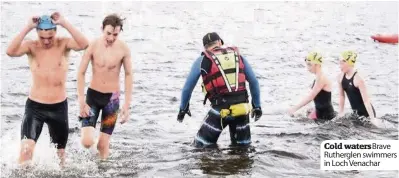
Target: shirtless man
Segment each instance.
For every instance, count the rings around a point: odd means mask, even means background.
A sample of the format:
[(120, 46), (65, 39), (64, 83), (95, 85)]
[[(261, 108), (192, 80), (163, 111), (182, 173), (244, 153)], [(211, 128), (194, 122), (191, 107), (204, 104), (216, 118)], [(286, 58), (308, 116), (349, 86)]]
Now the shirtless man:
[[(119, 100), (120, 92), (119, 78), (120, 70), (123, 64), (125, 75), (125, 101), (121, 109), (121, 125), (128, 120), (129, 108), (132, 92), (132, 67), (130, 50), (127, 44), (117, 39), (123, 27), (123, 20), (116, 15), (112, 14), (105, 17), (102, 24), (103, 36), (93, 41), (89, 46), (84, 55), (79, 68), (78, 77), (78, 97), (80, 108), (79, 118), (82, 123), (81, 135), (82, 133), (82, 145), (89, 149), (94, 143), (94, 131), (100, 110), (102, 110), (101, 121), (100, 134), (97, 147), (101, 159), (106, 159), (109, 154), (109, 146), (110, 138), (115, 126), (119, 109)], [(85, 74), (90, 61), (92, 65), (93, 75), (85, 98), (84, 94), (85, 82)]]
[[(13, 39), (6, 52), (9, 57), (19, 57), (26, 54), (29, 59), (29, 64), (33, 81), (25, 107), (25, 111), (21, 129), (21, 145), (19, 159), (19, 165), (32, 159), (34, 148), (42, 130), (43, 124), (47, 123), (51, 140), (57, 147), (57, 153), (63, 167), (65, 158), (65, 149), (68, 137), (68, 108), (66, 90), (66, 82), (68, 67), (68, 59), (70, 50), (78, 51), (85, 49), (88, 45), (88, 40), (59, 13), (55, 12), (50, 16), (44, 15), (40, 17), (35, 16), (30, 19), (28, 25)], [(62, 38), (56, 37), (57, 28), (56, 24), (62, 26), (71, 34), (72, 38)], [(38, 35), (39, 40), (27, 40), (23, 42), (24, 37), (35, 27)]]

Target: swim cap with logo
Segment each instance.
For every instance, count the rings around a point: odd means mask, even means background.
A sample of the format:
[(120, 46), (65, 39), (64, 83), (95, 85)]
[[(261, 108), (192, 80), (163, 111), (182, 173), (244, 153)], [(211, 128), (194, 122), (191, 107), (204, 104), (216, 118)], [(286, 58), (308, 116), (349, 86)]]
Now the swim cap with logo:
[(44, 15), (40, 17), (39, 22), (37, 26), (37, 29), (47, 30), (50, 29), (55, 29), (56, 27), (56, 25), (52, 22), (52, 18), (51, 17), (47, 15)]
[(307, 57), (306, 56), (305, 61), (310, 62), (314, 64), (319, 64), (321, 65), (323, 61), (322, 62), (323, 57), (321, 56), (322, 55), (316, 52), (312, 52), (310, 53), (309, 53)]
[(349, 65), (354, 66), (355, 62), (356, 64), (357, 57), (357, 53), (353, 51), (345, 51), (341, 53), (342, 60), (349, 64)]

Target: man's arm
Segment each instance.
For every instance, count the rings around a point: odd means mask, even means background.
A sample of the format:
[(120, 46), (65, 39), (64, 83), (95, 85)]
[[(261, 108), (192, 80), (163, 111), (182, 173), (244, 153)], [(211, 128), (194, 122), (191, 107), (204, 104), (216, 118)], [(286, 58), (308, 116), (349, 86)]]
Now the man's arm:
[(26, 41), (23, 43), (22, 44), (24, 37), (35, 27), (31, 26), (26, 26), (11, 42), (7, 49), (6, 54), (11, 57), (19, 57), (25, 54), (30, 54), (30, 49), (29, 47), (32, 42), (33, 41)]
[(70, 37), (67, 43), (67, 49), (73, 49), (74, 51), (78, 51), (86, 49), (88, 46), (88, 41), (86, 37), (79, 31), (68, 22), (65, 22), (64, 27), (71, 35), (72, 37), (71, 39)]
[(364, 81), (361, 76), (357, 75), (354, 80), (356, 81), (353, 83), (357, 83), (359, 89), (365, 106), (370, 118), (374, 118), (374, 114), (369, 97), (367, 89)]
[(94, 45), (94, 41), (87, 49), (84, 54), (80, 63), (79, 68), (77, 74), (77, 88), (79, 104), (84, 104), (85, 102), (84, 92), (85, 84), (85, 74), (89, 63), (92, 58), (92, 45)]
[(290, 112), (292, 114), (304, 106), (312, 101), (323, 88), (325, 84), (324, 78), (317, 76), (319, 77), (316, 77), (315, 85), (313, 86), (312, 90), (309, 95), (308, 95), (297, 105), (292, 108)]
[(82, 50), (87, 48), (89, 42), (88, 41), (84, 35), (79, 31), (71, 24), (66, 20), (64, 18), (59, 12), (56, 12), (51, 15), (54, 24), (58, 24), (65, 28), (70, 34), (71, 34), (72, 38), (68, 38), (68, 41), (66, 46), (67, 50), (72, 49), (76, 51)]
[(255, 107), (261, 107), (260, 96), (260, 92), (259, 83), (256, 77), (254, 72), (253, 72), (252, 68), (246, 59), (242, 56), (240, 57), (242, 58), (245, 68), (244, 66), (244, 71), (246, 78), (247, 82), (248, 81), (251, 94), (254, 106)]
[(180, 110), (184, 110), (188, 109), (189, 100), (190, 100), (192, 92), (200, 76), (201, 72), (200, 73), (201, 67), (201, 62), (203, 57), (202, 56), (198, 58), (197, 58), (195, 62), (193, 64), (191, 68), (191, 70), (188, 77), (187, 78), (182, 91), (181, 98)]
[(345, 96), (344, 91), (342, 87), (342, 81), (343, 75), (346, 75), (345, 74), (341, 75), (338, 75), (337, 79), (339, 92), (339, 116), (342, 117), (344, 113), (344, 112)]
[(123, 63), (125, 74), (125, 101), (124, 108), (128, 109), (129, 108), (132, 96), (133, 80), (132, 68), (131, 55), (130, 49), (126, 46), (125, 47), (125, 56), (123, 59)]
[(78, 51), (83, 50), (87, 48), (89, 42), (85, 36), (68, 22), (66, 22), (64, 26), (65, 30), (66, 28), (70, 34), (71, 34), (72, 38), (69, 38), (67, 45), (67, 49), (73, 49), (74, 51)]

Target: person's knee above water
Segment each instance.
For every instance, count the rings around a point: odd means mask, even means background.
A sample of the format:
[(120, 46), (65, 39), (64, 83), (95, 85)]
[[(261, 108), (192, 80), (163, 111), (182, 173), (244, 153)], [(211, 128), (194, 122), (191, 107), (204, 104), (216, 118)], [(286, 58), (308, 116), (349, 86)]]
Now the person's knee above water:
[(337, 77), (339, 89), (339, 115), (342, 116), (344, 115), (345, 93), (349, 100), (352, 109), (357, 115), (366, 117), (375, 118), (376, 114), (373, 106), (372, 105), (364, 79), (359, 75), (358, 71), (354, 69), (356, 63), (358, 58), (358, 54), (352, 51), (345, 51), (340, 54), (339, 61), (340, 68), (342, 73)]
[[(94, 143), (94, 132), (100, 111), (102, 111), (100, 133), (97, 149), (99, 150), (99, 155), (102, 159), (106, 159), (109, 154), (109, 146), (110, 138), (114, 130), (118, 118), (119, 106), (120, 102), (119, 98), (120, 94), (120, 82), (119, 77), (122, 66), (124, 67), (125, 81), (125, 101), (121, 108), (121, 124), (125, 123), (129, 118), (129, 111), (132, 94), (132, 70), (131, 53), (129, 48), (126, 43), (118, 39), (119, 35), (123, 29), (123, 19), (113, 13), (104, 18), (102, 24), (102, 37), (96, 39), (90, 44), (83, 57), (80, 64), (78, 74), (78, 98), (80, 109), (79, 117), (82, 124), (82, 145), (89, 149)], [(87, 97), (84, 96), (85, 80), (85, 74), (90, 62), (92, 66), (93, 75), (87, 90)]]
[(208, 99), (211, 104), (212, 108), (207, 115), (203, 124), (197, 134), (195, 141), (204, 145), (215, 144), (223, 128), (229, 125), (232, 143), (250, 143), (249, 116), (248, 94), (246, 87), (246, 81), (248, 81), (252, 97), (252, 113), (256, 121), (260, 118), (262, 114), (260, 102), (260, 95), (259, 84), (251, 67), (246, 59), (240, 55), (237, 47), (221, 47), (224, 43), (217, 33), (207, 33), (203, 38), (203, 44), (205, 49), (193, 64), (191, 70), (183, 88), (181, 98), (180, 108), (177, 120), (181, 123), (186, 113), (191, 116), (189, 109), (189, 102), (193, 90), (200, 76), (202, 76), (203, 90), (205, 93), (204, 105)]
[(305, 61), (308, 71), (316, 75), (316, 77), (312, 85), (312, 89), (300, 103), (293, 107), (289, 109), (289, 114), (292, 115), (298, 110), (309, 103), (313, 100), (316, 108), (312, 111), (311, 115), (309, 115), (311, 119), (319, 119), (330, 120), (335, 117), (335, 113), (331, 101), (331, 92), (332, 86), (331, 82), (323, 72), (322, 69), (323, 58), (321, 54), (316, 52), (311, 52), (305, 59)]
[(82, 127), (96, 127), (97, 120), (99, 116), (100, 111), (102, 110), (101, 122), (101, 126), (100, 131), (107, 134), (112, 135), (116, 122), (119, 109), (119, 97), (120, 95), (118, 91), (106, 93), (104, 93), (88, 88), (86, 98), (86, 103), (90, 108), (88, 117), (80, 117), (80, 121), (82, 122)]
[[(29, 95), (26, 102), (24, 116), (21, 129), (21, 147), (19, 159), (19, 163), (23, 163), (28, 160), (31, 160), (35, 145), (41, 134), (44, 123), (48, 124), (49, 133), (51, 142), (55, 144), (59, 156), (61, 161), (61, 166), (63, 166), (65, 157), (64, 154), (68, 136), (68, 107), (66, 89), (65, 85), (68, 69), (68, 58), (70, 50), (79, 51), (85, 49), (88, 44), (88, 40), (59, 13), (55, 12), (51, 16), (45, 15), (38, 17), (36, 16), (31, 18), (28, 25), (22, 31), (11, 43), (7, 49), (7, 55), (11, 57), (18, 57), (26, 54), (29, 60), (29, 64), (32, 75), (33, 84), (30, 88)], [(64, 27), (67, 31), (71, 33), (72, 38), (56, 37), (57, 25)], [(35, 28), (39, 38), (36, 40), (28, 40), (23, 42), (24, 37)]]

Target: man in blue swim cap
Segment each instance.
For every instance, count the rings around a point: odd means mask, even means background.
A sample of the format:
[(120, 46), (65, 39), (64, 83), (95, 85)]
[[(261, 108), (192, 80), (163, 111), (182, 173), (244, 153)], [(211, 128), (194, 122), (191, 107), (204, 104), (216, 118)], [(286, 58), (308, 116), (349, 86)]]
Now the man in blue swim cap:
[[(21, 147), (19, 159), (20, 164), (32, 159), (33, 150), (42, 130), (44, 123), (48, 124), (49, 133), (51, 140), (56, 146), (58, 150), (57, 153), (61, 161), (61, 166), (63, 166), (65, 158), (65, 149), (68, 137), (68, 108), (66, 90), (66, 84), (68, 68), (68, 57), (71, 49), (78, 51), (85, 49), (88, 45), (88, 41), (85, 36), (74, 27), (57, 12), (50, 16), (44, 15), (40, 17), (35, 16), (30, 19), (28, 25), (12, 40), (7, 49), (7, 55), (11, 57), (19, 57), (26, 54), (29, 60), (29, 64), (32, 75), (33, 84), (30, 89), (29, 95), (25, 107), (25, 111), (22, 123), (21, 132)], [(71, 34), (72, 38), (64, 37), (62, 38), (56, 37), (56, 31), (57, 25), (62, 26)], [(36, 40), (27, 40), (23, 41), (25, 36), (35, 27), (39, 38)]]
[(53, 23), (53, 21), (51, 17), (47, 15), (43, 15), (38, 19), (38, 23), (36, 27), (40, 41), (45, 48), (50, 48), (54, 41), (53, 38), (56, 34), (56, 24)]

